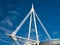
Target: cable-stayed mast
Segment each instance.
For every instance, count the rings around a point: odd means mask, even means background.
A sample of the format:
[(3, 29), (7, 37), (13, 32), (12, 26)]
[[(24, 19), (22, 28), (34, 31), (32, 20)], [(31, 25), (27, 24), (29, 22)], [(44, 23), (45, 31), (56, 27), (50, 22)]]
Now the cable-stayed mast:
[[(38, 36), (38, 31), (36, 21), (37, 21), (36, 18), (37, 18), (44, 31), (47, 35), (50, 40), (51, 38), (45, 27), (40, 19), (34, 9), (34, 7), (32, 3), (32, 7), (30, 11), (27, 15), (22, 21), (16, 29), (17, 30), (13, 31), (11, 35), (7, 34), (7, 35), (11, 36), (12, 39), (16, 41), (18, 37), (19, 38), (22, 39), (26, 39), (28, 43), (27, 44), (27, 45), (31, 45), (33, 42), (30, 43), (29, 40), (34, 41), (36, 43), (38, 44), (36, 45), (39, 45), (39, 41), (40, 42), (38, 37), (39, 35)], [(29, 27), (28, 38), (25, 38), (16, 36), (17, 32), (18, 32), (25, 22), (29, 17), (30, 15), (30, 20)], [(35, 41), (30, 39), (31, 28), (32, 22), (32, 18), (34, 22), (35, 27), (34, 25), (35, 29), (36, 37), (37, 41), (36, 39)], [(33, 15), (33, 19), (32, 17)]]

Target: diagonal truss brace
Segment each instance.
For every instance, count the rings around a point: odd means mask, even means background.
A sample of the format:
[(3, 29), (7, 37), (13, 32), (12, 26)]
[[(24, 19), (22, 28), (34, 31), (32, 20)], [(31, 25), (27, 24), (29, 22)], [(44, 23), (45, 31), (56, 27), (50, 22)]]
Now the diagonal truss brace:
[(38, 20), (41, 26), (46, 34), (51, 41), (51, 37), (47, 31), (45, 27), (40, 19), (36, 13), (35, 13)]

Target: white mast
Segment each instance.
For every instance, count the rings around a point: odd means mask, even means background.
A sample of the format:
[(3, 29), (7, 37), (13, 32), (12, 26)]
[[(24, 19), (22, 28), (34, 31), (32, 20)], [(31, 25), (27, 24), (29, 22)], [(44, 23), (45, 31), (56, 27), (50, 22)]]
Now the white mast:
[[(38, 44), (36, 45), (39, 45), (40, 41), (39, 42), (38, 32), (37, 28), (36, 19), (37, 18), (44, 31), (47, 35), (50, 40), (51, 38), (49, 34), (44, 26), (42, 22), (37, 15), (34, 9), (34, 7), (32, 3), (32, 7), (30, 11), (27, 15), (19, 25), (14, 32), (13, 31), (11, 35), (7, 34), (9, 36), (14, 40), (16, 41), (17, 40), (16, 35), (17, 33), (23, 25), (30, 15), (30, 20), (29, 27), (28, 38), (26, 39), (30, 40), (31, 27), (32, 23), (32, 17), (33, 15), (33, 19), (35, 27), (36, 39), (38, 40), (34, 41)], [(23, 39), (24, 39), (24, 38), (23, 37)], [(30, 45), (30, 44), (29, 43), (29, 45)]]

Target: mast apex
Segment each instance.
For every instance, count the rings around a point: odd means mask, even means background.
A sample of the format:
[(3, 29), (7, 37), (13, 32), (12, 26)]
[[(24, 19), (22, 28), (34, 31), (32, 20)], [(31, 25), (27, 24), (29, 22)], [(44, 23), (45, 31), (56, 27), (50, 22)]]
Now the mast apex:
[(32, 8), (31, 9), (33, 13), (34, 11), (34, 7), (32, 3)]

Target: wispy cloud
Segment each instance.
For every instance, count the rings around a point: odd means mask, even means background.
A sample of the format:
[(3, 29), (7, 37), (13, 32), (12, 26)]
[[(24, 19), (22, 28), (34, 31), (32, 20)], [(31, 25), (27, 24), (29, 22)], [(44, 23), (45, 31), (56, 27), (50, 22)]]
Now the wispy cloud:
[(58, 31), (54, 31), (53, 34), (54, 35), (58, 35), (60, 33)]
[(13, 44), (9, 42), (2, 39), (0, 39), (0, 41), (5, 42), (3, 43), (11, 44), (11, 45)]
[(19, 14), (19, 12), (10, 10), (9, 12), (8, 10), (8, 13), (17, 14)]
[(5, 19), (1, 21), (1, 23), (6, 24), (10, 25), (8, 26), (13, 26), (13, 24), (10, 19), (11, 18), (7, 17)]
[(9, 20), (7, 20), (7, 23), (11, 26), (13, 26), (13, 23)]
[(2, 30), (6, 33), (11, 33), (13, 31), (9, 31), (11, 30), (4, 28), (6, 27), (0, 27), (0, 30)]

